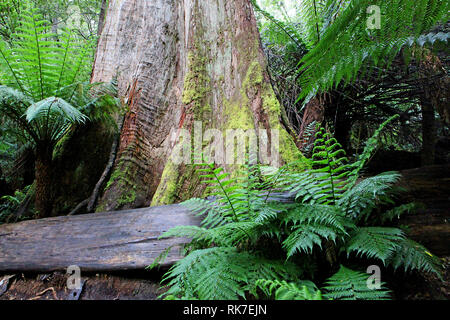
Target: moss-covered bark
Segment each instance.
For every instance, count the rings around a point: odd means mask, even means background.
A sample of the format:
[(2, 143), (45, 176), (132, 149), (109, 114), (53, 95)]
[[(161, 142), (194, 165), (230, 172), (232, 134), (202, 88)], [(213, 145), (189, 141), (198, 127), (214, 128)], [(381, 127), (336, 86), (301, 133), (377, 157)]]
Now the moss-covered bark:
[[(99, 46), (93, 80), (104, 81), (116, 74), (108, 70), (118, 70), (120, 92), (127, 98), (130, 108), (122, 134), (119, 156), (111, 182), (101, 202), (105, 204), (101, 209), (113, 209), (121, 206), (123, 201), (130, 201), (129, 207), (138, 206), (168, 204), (203, 194), (203, 189), (191, 165), (179, 164), (170, 157), (176, 145), (170, 138), (172, 133), (179, 134), (180, 129), (187, 129), (193, 136), (195, 121), (201, 121), (203, 130), (215, 129), (225, 134), (228, 129), (254, 130), (257, 137), (259, 129), (266, 129), (270, 140), (272, 130), (279, 130), (280, 165), (302, 158), (294, 140), (280, 121), (285, 114), (272, 89), (266, 70), (266, 65), (250, 0), (218, 1), (185, 0), (181, 1), (157, 0), (153, 6), (144, 0), (129, 0), (123, 6), (119, 0), (112, 0), (105, 29)], [(149, 110), (148, 105), (155, 94), (163, 95), (168, 102)], [(237, 166), (227, 165), (226, 170), (233, 171)], [(134, 10), (139, 10), (140, 19), (136, 19)], [(128, 39), (132, 31), (133, 43)], [(128, 27), (127, 35), (123, 30)]]

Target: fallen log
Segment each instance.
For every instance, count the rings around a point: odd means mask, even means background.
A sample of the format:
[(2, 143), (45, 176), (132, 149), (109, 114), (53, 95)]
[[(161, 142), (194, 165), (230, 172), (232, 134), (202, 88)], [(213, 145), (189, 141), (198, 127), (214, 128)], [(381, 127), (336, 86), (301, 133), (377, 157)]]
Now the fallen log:
[[(162, 233), (178, 225), (199, 225), (200, 219), (194, 218), (187, 209), (180, 205), (165, 206), (116, 212), (61, 217), (30, 221), (0, 226), (0, 272), (21, 271), (43, 272), (65, 270), (72, 265), (77, 265), (84, 271), (105, 272), (123, 270), (141, 270), (153, 263), (155, 259), (169, 247), (174, 246), (162, 266), (168, 267), (181, 258), (179, 250), (182, 244), (186, 243), (188, 239), (158, 239)], [(401, 202), (417, 201), (425, 204), (425, 208), (414, 214), (406, 215), (399, 223), (410, 226), (409, 235), (413, 239), (422, 243), (432, 252), (440, 256), (450, 255), (450, 228), (448, 223), (450, 202), (450, 165), (427, 167), (403, 171), (400, 185), (407, 189)], [(282, 194), (273, 194), (269, 199), (285, 202), (291, 201), (291, 196)]]
[(168, 239), (158, 239), (161, 234), (173, 227), (180, 225), (198, 225), (201, 221), (191, 215), (187, 209), (179, 205), (165, 206), (116, 212), (60, 217), (28, 221), (15, 224), (0, 225), (0, 271), (41, 272), (65, 270), (72, 265), (76, 265), (83, 271), (141, 270), (153, 263), (156, 258), (168, 248), (173, 246), (162, 266), (168, 266), (181, 259), (180, 247), (189, 240), (176, 238)]

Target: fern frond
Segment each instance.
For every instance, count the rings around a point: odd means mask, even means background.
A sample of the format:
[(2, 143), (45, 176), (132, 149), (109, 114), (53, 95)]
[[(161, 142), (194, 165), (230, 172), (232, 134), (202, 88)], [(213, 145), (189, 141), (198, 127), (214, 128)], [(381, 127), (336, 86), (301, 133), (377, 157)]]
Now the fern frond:
[(319, 205), (300, 205), (295, 209), (290, 211), (282, 220), (290, 229), (290, 234), (283, 243), (284, 248), (287, 252), (288, 259), (298, 252), (311, 253), (315, 244), (322, 249), (322, 241), (327, 240), (335, 242), (339, 236), (343, 236), (347, 234), (346, 228), (354, 227), (343, 215), (338, 207)]
[(411, 203), (407, 204), (401, 205), (385, 212), (380, 218), (381, 223), (390, 222), (394, 220), (394, 219), (398, 219), (404, 214), (409, 213), (416, 210), (417, 209), (419, 205), (415, 203)]
[(235, 300), (241, 298), (245, 298), (245, 292), (251, 288), (258, 279), (265, 278), (281, 280), (289, 277), (289, 267), (283, 265), (275, 261), (267, 260), (246, 252), (238, 252), (235, 248), (225, 247), (216, 247), (207, 249), (196, 250), (178, 262), (170, 270), (166, 275), (163, 280), (170, 288), (166, 294), (169, 295), (201, 299), (202, 300)]
[[(403, 47), (414, 45), (423, 45), (427, 43), (433, 43), (438, 39), (449, 39), (445, 36), (433, 37), (426, 36), (437, 23), (448, 21), (449, 1), (439, 0), (425, 0), (418, 4), (413, 0), (394, 0), (390, 1), (376, 0), (351, 0), (339, 9), (339, 13), (334, 21), (326, 27), (320, 39), (304, 57), (301, 62), (302, 66), (299, 71), (303, 73), (300, 80), (303, 89), (301, 97), (306, 97), (312, 92), (329, 90), (343, 82), (348, 83), (354, 80), (361, 73), (367, 73), (375, 67), (389, 67), (393, 60)], [(367, 9), (374, 4), (380, 8), (382, 17), (382, 28), (373, 30), (368, 30), (367, 23), (370, 18)], [(307, 18), (309, 29), (317, 28), (317, 21), (311, 18)], [(311, 12), (314, 8), (310, 1), (301, 1), (307, 4), (304, 12)], [(312, 16), (312, 12), (307, 15)]]
[(322, 295), (315, 285), (315, 284), (309, 281), (302, 281), (298, 283), (288, 282), (284, 281), (270, 280), (265, 280), (261, 279), (256, 282), (256, 286), (260, 288), (268, 298), (274, 295), (275, 300), (322, 300)]
[(364, 255), (370, 258), (378, 258), (385, 263), (399, 247), (399, 242), (403, 241), (405, 238), (403, 231), (396, 228), (372, 227), (365, 227), (361, 228), (358, 228), (350, 234), (350, 239), (348, 240), (346, 248), (347, 254), (354, 252), (358, 255)]
[(399, 242), (395, 252), (388, 260), (388, 264), (393, 266), (395, 270), (401, 268), (406, 272), (416, 270), (423, 272), (430, 272), (435, 274), (442, 279), (443, 265), (439, 258), (431, 253), (422, 245), (410, 239), (406, 238)]
[[(326, 281), (328, 286), (324, 287), (325, 292), (324, 297), (329, 299), (338, 300), (385, 300), (390, 298), (389, 291), (383, 288), (378, 290), (371, 290), (368, 286), (368, 281), (369, 275), (364, 273), (351, 270), (341, 265), (340, 270)], [(383, 284), (381, 284), (382, 288)]]
[(352, 188), (347, 190), (338, 201), (337, 204), (346, 211), (346, 214), (358, 221), (367, 220), (374, 208), (378, 207), (380, 205), (394, 202), (391, 200), (392, 187), (402, 176), (396, 172), (387, 172), (376, 176), (364, 179)]

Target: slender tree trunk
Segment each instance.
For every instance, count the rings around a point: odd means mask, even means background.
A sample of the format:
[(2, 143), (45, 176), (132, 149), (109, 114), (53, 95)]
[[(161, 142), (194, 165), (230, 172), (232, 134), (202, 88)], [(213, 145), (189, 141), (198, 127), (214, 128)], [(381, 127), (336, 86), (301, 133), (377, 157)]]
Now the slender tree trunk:
[(98, 24), (97, 35), (100, 37), (102, 33), (104, 26), (107, 9), (108, 0), (101, 0), (101, 7), (100, 11)]
[(311, 150), (311, 145), (315, 142), (316, 126), (321, 125), (324, 120), (324, 100), (319, 96), (315, 96), (317, 97), (312, 98), (310, 102), (305, 106), (302, 122), (300, 129), (299, 138), (299, 147), (302, 151)]
[(47, 146), (39, 146), (36, 151), (35, 174), (36, 181), (35, 204), (35, 208), (38, 212), (38, 217), (41, 218), (49, 217), (51, 215), (52, 205), (52, 195), (51, 191), (52, 177), (52, 149)]
[(435, 152), (437, 140), (437, 123), (435, 115), (436, 111), (438, 111), (443, 121), (447, 123), (448, 111), (448, 102), (445, 96), (448, 91), (448, 79), (444, 76), (445, 72), (441, 62), (438, 57), (431, 53), (427, 53), (420, 62), (419, 67), (420, 73), (426, 80), (422, 83), (423, 93), (421, 97), (422, 117), (422, 166), (431, 165), (435, 164)]
[[(119, 149), (111, 177), (99, 202), (98, 211), (122, 208), (129, 208), (178, 202), (190, 197), (202, 195), (202, 188), (192, 166), (173, 162), (170, 157), (178, 144), (171, 139), (185, 129), (194, 135), (196, 122), (201, 121), (203, 132), (212, 128), (219, 132), (225, 132), (229, 129), (253, 130), (266, 129), (269, 139), (267, 150), (273, 147), (271, 135), (276, 129), (279, 133), (279, 154), (281, 163), (291, 162), (302, 157), (293, 139), (281, 122), (283, 110), (275, 96), (266, 71), (266, 62), (262, 49), (253, 9), (249, 0), (110, 0), (105, 27), (99, 42), (93, 74), (92, 81), (108, 81), (117, 77), (120, 95), (129, 107), (121, 134)], [(226, 167), (226, 171), (233, 172), (233, 167)]]

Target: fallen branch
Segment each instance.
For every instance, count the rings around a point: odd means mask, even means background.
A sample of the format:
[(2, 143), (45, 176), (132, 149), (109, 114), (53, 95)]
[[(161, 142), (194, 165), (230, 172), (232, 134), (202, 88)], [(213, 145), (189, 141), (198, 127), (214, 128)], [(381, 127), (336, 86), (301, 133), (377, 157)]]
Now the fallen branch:
[(48, 288), (37, 294), (35, 297), (29, 299), (32, 300), (36, 300), (41, 298), (46, 292), (51, 291), (52, 291), (53, 296), (55, 300), (59, 300), (59, 299), (55, 290), (53, 287), (49, 287), (51, 288)]
[[(90, 213), (92, 212), (95, 206), (101, 189), (107, 177), (108, 177), (116, 159), (120, 139), (120, 135), (123, 127), (125, 117), (122, 116), (119, 127), (114, 139), (111, 149), (109, 160), (107, 165), (102, 175), (96, 185), (91, 195), (87, 204), (87, 212)], [(84, 203), (82, 202), (80, 205)]]
[(77, 205), (68, 215), (69, 216), (70, 216), (74, 215), (84, 207), (88, 205), (90, 198), (86, 199)]

